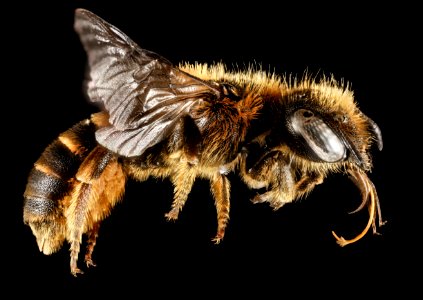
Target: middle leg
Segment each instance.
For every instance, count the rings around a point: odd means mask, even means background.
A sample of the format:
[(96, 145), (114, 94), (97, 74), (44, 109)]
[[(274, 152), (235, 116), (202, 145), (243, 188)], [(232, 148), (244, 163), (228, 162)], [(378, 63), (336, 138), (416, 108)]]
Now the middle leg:
[(171, 178), (174, 188), (174, 198), (171, 210), (164, 216), (169, 220), (177, 220), (180, 212), (183, 208), (186, 202), (195, 180), (196, 174), (189, 165), (187, 165), (177, 171)]
[(217, 214), (217, 231), (216, 236), (212, 239), (217, 245), (223, 239), (227, 225), (229, 220), (230, 204), (230, 183), (227, 177), (221, 174), (218, 174), (211, 179), (211, 190), (214, 197)]

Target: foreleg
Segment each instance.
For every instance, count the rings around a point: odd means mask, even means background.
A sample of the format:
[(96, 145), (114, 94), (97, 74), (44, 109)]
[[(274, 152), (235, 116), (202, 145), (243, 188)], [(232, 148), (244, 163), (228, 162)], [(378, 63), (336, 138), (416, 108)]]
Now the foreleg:
[[(252, 188), (256, 188), (267, 187), (268, 189), (265, 193), (255, 196), (252, 200), (253, 203), (259, 203), (268, 202), (273, 209), (278, 209), (284, 205), (284, 204), (292, 202), (296, 197), (295, 189), (296, 183), (295, 174), (292, 166), (288, 158), (281, 151), (272, 151), (263, 156), (263, 157), (248, 170), (243, 169), (241, 173), (245, 182)], [(245, 167), (245, 163), (241, 163), (241, 167)]]

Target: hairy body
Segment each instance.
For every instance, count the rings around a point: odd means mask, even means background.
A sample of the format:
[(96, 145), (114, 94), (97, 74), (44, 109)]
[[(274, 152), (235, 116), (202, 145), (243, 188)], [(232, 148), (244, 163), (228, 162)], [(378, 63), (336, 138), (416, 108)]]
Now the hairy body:
[(367, 204), (370, 212), (369, 222), (361, 234), (354, 239), (346, 240), (334, 235), (342, 246), (360, 239), (372, 225), (374, 231), (382, 223), (376, 189), (366, 174), (372, 167), (370, 149), (374, 141), (382, 148), (381, 134), (377, 125), (357, 108), (352, 91), (330, 77), (317, 81), (306, 77), (292, 81), (258, 70), (228, 72), (222, 64), (210, 66), (200, 64), (173, 66), (170, 62), (156, 54), (140, 48), (118, 29), (86, 10), (77, 10), (75, 27), (87, 52), (90, 71), (86, 89), (90, 100), (100, 105), (101, 111), (80, 122), (59, 136), (43, 153), (30, 173), (25, 193), (24, 220), (31, 228), (43, 253), (50, 254), (60, 249), (65, 241), (70, 242), (72, 274), (82, 273), (77, 264), (83, 234), (87, 235), (86, 265), (93, 266), (92, 255), (101, 222), (122, 198), (128, 177), (142, 182), (151, 176), (170, 179), (174, 187), (174, 201), (166, 217), (170, 220), (176, 220), (186, 201), (196, 178), (200, 177), (209, 180), (217, 212), (217, 231), (213, 240), (218, 244), (224, 236), (230, 213), (230, 183), (226, 175), (230, 172), (237, 172), (249, 188), (257, 189), (265, 188), (265, 192), (251, 200), (256, 203), (266, 202), (276, 209), (307, 194), (330, 173), (347, 172), (363, 194), (360, 209)]

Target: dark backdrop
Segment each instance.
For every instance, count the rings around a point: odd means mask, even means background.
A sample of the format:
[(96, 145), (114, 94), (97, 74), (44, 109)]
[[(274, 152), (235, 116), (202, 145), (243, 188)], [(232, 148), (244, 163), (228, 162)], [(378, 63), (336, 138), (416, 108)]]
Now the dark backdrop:
[[(64, 1), (64, 4), (22, 5), (4, 10), (2, 32), (4, 40), (6, 75), (4, 106), (3, 143), (6, 181), (3, 186), (4, 218), (3, 262), (7, 263), (6, 284), (21, 283), (21, 288), (13, 289), (18, 294), (26, 291), (43, 296), (77, 293), (128, 292), (138, 296), (150, 292), (158, 297), (169, 295), (221, 296), (231, 292), (235, 295), (258, 293), (262, 299), (273, 293), (281, 298), (292, 289), (299, 295), (309, 292), (339, 296), (340, 291), (365, 295), (367, 288), (375, 294), (400, 290), (405, 294), (415, 286), (410, 271), (420, 272), (421, 260), (415, 244), (418, 219), (412, 218), (419, 197), (413, 196), (416, 187), (404, 167), (411, 164), (418, 172), (412, 134), (414, 115), (408, 91), (418, 100), (421, 96), (410, 72), (416, 66), (412, 56), (414, 45), (412, 8), (384, 7), (375, 8), (318, 4), (313, 6), (263, 3), (229, 7), (228, 3), (204, 2), (189, 4), (142, 3), (146, 1), (114, 1), (113, 5), (99, 1)], [(332, 74), (351, 83), (360, 108), (378, 124), (383, 132), (385, 147), (382, 152), (374, 151), (374, 170), (370, 175), (378, 190), (384, 218), (389, 222), (380, 230), (381, 235), (369, 234), (358, 243), (340, 248), (331, 235), (331, 230), (348, 237), (357, 233), (367, 222), (367, 212), (348, 215), (360, 202), (360, 195), (351, 182), (341, 174), (330, 177), (307, 198), (274, 212), (266, 205), (254, 205), (248, 200), (254, 195), (232, 174), (232, 199), (231, 218), (224, 241), (218, 246), (211, 242), (216, 227), (214, 206), (207, 182), (198, 180), (177, 223), (166, 223), (164, 216), (172, 203), (172, 188), (168, 181), (129, 182), (124, 199), (104, 222), (93, 257), (98, 266), (79, 278), (70, 276), (68, 245), (52, 256), (41, 255), (29, 228), (22, 223), (22, 201), (28, 172), (45, 147), (62, 132), (96, 110), (83, 98), (82, 87), (86, 56), (73, 29), (73, 14), (76, 7), (87, 8), (122, 30), (142, 47), (156, 52), (176, 63), (183, 61), (218, 62), (241, 66), (255, 63), (281, 74), (301, 74), (306, 68), (310, 73)]]

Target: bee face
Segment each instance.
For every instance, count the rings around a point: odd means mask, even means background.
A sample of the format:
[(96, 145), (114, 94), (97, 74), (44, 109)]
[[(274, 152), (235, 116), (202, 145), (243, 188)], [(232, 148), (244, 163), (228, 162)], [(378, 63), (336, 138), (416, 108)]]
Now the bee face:
[(380, 150), (382, 149), (382, 137), (381, 132), (377, 124), (364, 114), (356, 107), (352, 92), (347, 88), (333, 81), (329, 82), (324, 80), (319, 83), (306, 81), (296, 86), (287, 88), (282, 94), (279, 104), (282, 108), (280, 118), (283, 122), (276, 122), (274, 131), (271, 135), (276, 144), (284, 142), (292, 149), (293, 154), (307, 161), (322, 163), (329, 166), (332, 164), (337, 167), (352, 164), (366, 171), (371, 169), (370, 149), (375, 140)]
[(360, 235), (348, 240), (333, 234), (341, 246), (358, 241), (372, 226), (374, 233), (382, 223), (376, 190), (366, 173), (372, 166), (369, 153), (373, 140), (382, 148), (381, 132), (378, 126), (357, 108), (351, 90), (332, 79), (312, 80), (307, 78), (292, 84), (283, 78), (251, 69), (239, 72), (228, 72), (223, 64), (210, 66), (198, 64), (176, 66), (158, 54), (143, 49), (117, 28), (87, 10), (77, 9), (75, 16), (75, 29), (87, 54), (88, 70), (86, 93), (90, 102), (97, 105), (100, 111), (64, 132), (46, 148), (30, 173), (24, 196), (24, 222), (31, 227), (42, 252), (49, 254), (58, 250), (66, 240), (70, 245), (70, 266), (73, 276), (82, 272), (77, 265), (82, 236), (87, 235), (86, 266), (93, 266), (92, 255), (101, 222), (123, 197), (126, 182), (130, 179), (143, 181), (150, 177), (168, 178), (174, 186), (174, 198), (171, 209), (165, 216), (168, 220), (176, 220), (184, 207), (196, 178), (203, 178), (209, 181), (216, 208), (217, 231), (213, 241), (218, 244), (223, 238), (229, 221), (230, 201), (230, 183), (226, 174), (236, 172), (250, 189), (266, 189), (251, 200), (255, 203), (268, 203), (275, 210), (309, 193), (332, 172), (345, 171), (361, 191), (362, 203), (358, 210), (367, 205), (370, 213), (368, 224)]

